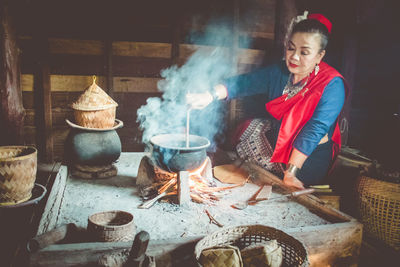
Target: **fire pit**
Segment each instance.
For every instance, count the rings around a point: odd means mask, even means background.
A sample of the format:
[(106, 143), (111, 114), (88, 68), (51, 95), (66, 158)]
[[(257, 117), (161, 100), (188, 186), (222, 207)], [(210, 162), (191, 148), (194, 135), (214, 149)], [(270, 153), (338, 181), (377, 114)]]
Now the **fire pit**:
[(178, 205), (186, 205), (191, 199), (201, 203), (216, 200), (214, 192), (229, 189), (236, 186), (216, 188), (213, 180), (211, 162), (206, 153), (206, 149), (210, 144), (209, 140), (204, 137), (193, 135), (173, 134), (155, 135), (150, 141), (152, 147), (151, 158), (144, 157), (141, 162), (139, 169), (140, 177), (136, 184), (141, 187), (143, 197), (148, 198), (151, 193), (156, 191), (156, 196), (142, 204), (139, 208), (149, 208), (159, 199), (165, 196), (172, 195), (177, 195)]
[[(140, 195), (140, 188), (134, 183), (143, 178), (141, 172), (156, 173), (154, 167), (149, 164), (144, 164), (145, 158), (150, 159), (150, 153), (122, 153), (120, 159), (116, 164), (118, 171), (118, 176), (110, 179), (94, 179), (90, 180), (72, 179), (62, 172), (56, 180), (50, 194), (46, 209), (39, 226), (38, 234), (51, 230), (57, 225), (74, 222), (78, 227), (86, 228), (88, 216), (94, 213), (109, 210), (122, 210), (133, 214), (138, 232), (144, 230), (150, 234), (149, 255), (153, 256), (161, 255), (170, 250), (172, 244), (183, 243), (195, 240), (225, 227), (260, 224), (270, 226), (286, 232), (303, 242), (308, 249), (311, 266), (326, 266), (335, 262), (340, 258), (345, 258), (349, 265), (356, 262), (361, 242), (362, 227), (356, 220), (320, 203), (314, 196), (302, 196), (314, 202), (311, 207), (286, 199), (271, 202), (265, 201), (254, 206), (250, 206), (244, 210), (238, 210), (231, 207), (233, 203), (244, 200), (258, 190), (259, 186), (251, 183), (219, 192), (213, 192), (220, 200), (201, 203), (189, 201), (187, 205), (181, 206), (161, 200), (149, 209), (139, 209), (138, 207), (143, 201)], [(40, 261), (57, 261), (53, 266), (58, 265), (67, 255), (69, 262), (82, 260), (83, 253), (87, 261), (97, 261), (100, 253), (117, 249), (116, 247), (106, 247), (99, 243), (79, 243), (81, 244), (55, 245), (37, 254), (32, 259), (33, 263), (40, 263)], [(282, 195), (274, 189), (271, 198)], [(222, 184), (216, 181), (216, 188), (230, 185)], [(268, 177), (261, 172), (257, 178)], [(52, 266), (48, 265), (33, 264), (42, 266)], [(194, 254), (189, 249), (188, 254)], [(128, 250), (132, 244), (128, 243)], [(156, 250), (163, 247), (163, 251)], [(154, 183), (162, 182), (158, 180)]]
[(195, 169), (187, 171), (172, 172), (164, 170), (155, 163), (152, 158), (144, 156), (141, 161), (138, 172), (139, 173), (136, 185), (140, 187), (142, 197), (148, 200), (138, 207), (143, 208), (149, 208), (158, 200), (167, 196), (177, 196), (177, 203), (180, 205), (186, 205), (191, 199), (193, 202), (213, 204), (214, 202), (219, 200), (223, 191), (230, 190), (236, 187), (243, 186), (246, 182), (244, 180), (242, 184), (228, 185), (223, 185), (217, 186), (217, 184), (213, 177), (211, 161), (207, 156), (203, 161), (201, 165)]

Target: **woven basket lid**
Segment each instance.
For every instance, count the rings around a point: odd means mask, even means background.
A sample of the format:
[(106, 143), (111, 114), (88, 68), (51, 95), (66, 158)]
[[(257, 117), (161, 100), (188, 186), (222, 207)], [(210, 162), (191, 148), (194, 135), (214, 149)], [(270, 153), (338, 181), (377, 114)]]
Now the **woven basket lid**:
[(102, 110), (118, 106), (118, 104), (103, 90), (95, 83), (96, 79), (97, 78), (93, 77), (93, 82), (81, 95), (74, 103), (72, 103), (71, 107), (76, 110), (89, 111), (98, 110)]

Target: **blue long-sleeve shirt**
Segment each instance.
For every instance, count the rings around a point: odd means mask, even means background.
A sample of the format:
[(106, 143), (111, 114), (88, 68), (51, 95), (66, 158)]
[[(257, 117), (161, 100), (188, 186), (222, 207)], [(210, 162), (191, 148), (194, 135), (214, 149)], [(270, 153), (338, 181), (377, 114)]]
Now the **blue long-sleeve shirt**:
[[(314, 150), (322, 138), (328, 133), (328, 137), (331, 138), (335, 127), (335, 122), (343, 106), (345, 98), (345, 90), (343, 80), (339, 77), (334, 77), (325, 88), (318, 104), (311, 118), (302, 129), (294, 141), (294, 147), (304, 154), (309, 156)], [(265, 103), (281, 96), (284, 88), (289, 78), (289, 72), (284, 62), (280, 63), (271, 65), (267, 67), (256, 70), (252, 72), (233, 77), (227, 80), (225, 84), (228, 90), (228, 98), (231, 99), (246, 96), (261, 94), (266, 95)], [(276, 127), (281, 127), (279, 122)]]

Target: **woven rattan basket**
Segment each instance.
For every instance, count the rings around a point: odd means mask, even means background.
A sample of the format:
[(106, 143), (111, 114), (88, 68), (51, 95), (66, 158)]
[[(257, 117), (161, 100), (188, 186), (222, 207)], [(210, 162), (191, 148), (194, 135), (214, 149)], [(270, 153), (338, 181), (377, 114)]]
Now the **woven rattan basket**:
[(116, 111), (116, 107), (119, 105), (99, 87), (95, 82), (95, 78), (93, 78), (93, 82), (75, 102), (71, 105), (74, 110), (74, 115), (76, 124), (86, 128), (103, 129), (109, 129), (113, 127), (115, 123)]
[(397, 250), (400, 250), (400, 183), (393, 183), (372, 178), (362, 174), (358, 178), (356, 185), (358, 210), (360, 219), (364, 225), (364, 229), (366, 234), (383, 241), (383, 242)]
[(134, 218), (132, 214), (128, 212), (117, 210), (112, 211), (108, 211), (96, 213), (88, 217), (88, 225), (87, 229), (89, 234), (94, 241), (105, 242), (125, 242), (133, 240), (135, 236), (136, 231), (136, 227), (133, 220)]
[(201, 253), (204, 249), (222, 245), (232, 245), (238, 247), (240, 250), (248, 246), (261, 243), (264, 241), (272, 240), (276, 240), (281, 247), (283, 256), (282, 267), (309, 266), (308, 258), (306, 249), (302, 243), (293, 237), (280, 230), (270, 227), (262, 225), (248, 225), (246, 226), (240, 226), (225, 228), (209, 235), (200, 240), (196, 245), (195, 252), (196, 259), (199, 260)]
[(0, 205), (4, 206), (7, 205), (12, 205), (26, 201), (31, 197), (31, 192), (36, 179), (37, 163), (37, 152), (36, 148), (28, 146), (0, 146)]

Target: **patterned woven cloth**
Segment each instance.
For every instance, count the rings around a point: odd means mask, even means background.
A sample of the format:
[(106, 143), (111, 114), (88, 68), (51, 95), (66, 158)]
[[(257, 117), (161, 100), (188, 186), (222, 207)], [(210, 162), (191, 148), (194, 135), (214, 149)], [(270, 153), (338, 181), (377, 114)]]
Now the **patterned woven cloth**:
[(273, 153), (273, 149), (271, 145), (266, 136), (266, 133), (272, 129), (271, 122), (270, 120), (262, 119), (253, 119), (245, 130), (239, 138), (239, 142), (236, 146), (236, 150), (240, 158), (255, 162), (259, 165), (267, 170), (272, 172), (276, 174), (282, 174), (284, 170), (281, 163), (275, 163), (270, 161)]

